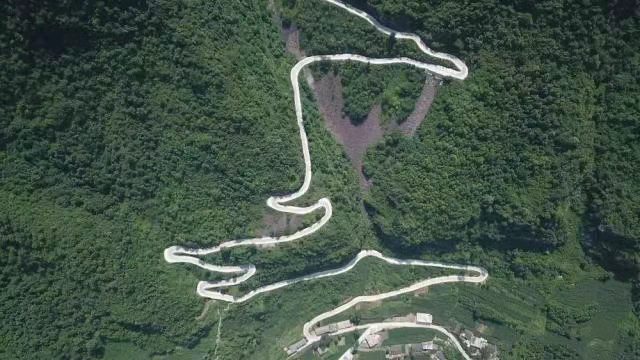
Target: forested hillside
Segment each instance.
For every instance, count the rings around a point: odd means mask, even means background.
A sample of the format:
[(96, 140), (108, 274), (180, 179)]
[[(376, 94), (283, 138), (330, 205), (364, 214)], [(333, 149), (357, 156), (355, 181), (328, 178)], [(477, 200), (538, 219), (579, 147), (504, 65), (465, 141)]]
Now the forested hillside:
[[(0, 196), (0, 315), (0, 359), (100, 358), (108, 341), (127, 341), (151, 352), (163, 354), (177, 346), (192, 347), (214, 326), (215, 316), (195, 321), (203, 306), (193, 291), (196, 281), (205, 275), (188, 267), (170, 266), (161, 258), (165, 247), (176, 244), (210, 244), (263, 231), (264, 201), (270, 195), (288, 192), (300, 185), (302, 164), (287, 74), (293, 62), (285, 56), (279, 32), (264, 2), (166, 1), (117, 1), (106, 4), (89, 1), (4, 1), (0, 34)], [(341, 261), (358, 247), (330, 240), (345, 232), (323, 234), (330, 246), (317, 241), (296, 256), (275, 252), (258, 258), (257, 264), (272, 264), (268, 279), (286, 276)], [(332, 191), (339, 200), (341, 192), (355, 194), (348, 186), (338, 185)], [(230, 255), (238, 262), (255, 255), (250, 252)], [(348, 217), (347, 198), (336, 206)], [(305, 261), (304, 252), (312, 252), (315, 261)], [(353, 216), (348, 227), (353, 231)]]
[(459, 54), (470, 66), (469, 80), (445, 87), (417, 141), (392, 138), (371, 153), (366, 171), (377, 184), (368, 200), (377, 226), (388, 240), (401, 246), (449, 243), (453, 241), (476, 240), (490, 247), (551, 249), (565, 242), (574, 217), (580, 218), (585, 244), (611, 266), (637, 270), (640, 247), (640, 184), (637, 180), (640, 170), (640, 89), (637, 80), (640, 76), (639, 9), (633, 1), (586, 1), (442, 2), (372, 1), (354, 1), (357, 6), (369, 9), (395, 28), (415, 30), (435, 48)]
[[(572, 313), (580, 313), (578, 302), (564, 301), (560, 295), (566, 288), (590, 286), (593, 292), (583, 292), (583, 301), (596, 301), (597, 286), (591, 280), (605, 281), (610, 275), (598, 275), (598, 264), (625, 281), (638, 279), (640, 242), (637, 231), (640, 225), (638, 175), (640, 171), (640, 91), (636, 79), (640, 78), (639, 6), (632, 1), (510, 1), (370, 1), (349, 1), (371, 13), (391, 28), (418, 33), (432, 48), (457, 55), (469, 65), (471, 75), (463, 82), (444, 82), (426, 120), (414, 139), (392, 134), (368, 154), (364, 171), (373, 185), (363, 201), (381, 245), (405, 256), (420, 254), (450, 254), (459, 261), (469, 261), (486, 266), (494, 277), (524, 279), (527, 285), (507, 290), (526, 298), (526, 288), (531, 285), (544, 299), (546, 331), (572, 340), (561, 347), (529, 327), (523, 341), (511, 348), (512, 358), (589, 358), (608, 357), (632, 358), (638, 356), (637, 318), (608, 332), (631, 335), (631, 339), (620, 336), (614, 351), (580, 350), (580, 342), (598, 342), (577, 328), (584, 320), (572, 320)], [(353, 52), (375, 56), (413, 55), (412, 49), (365, 34), (367, 24), (354, 23), (333, 7), (306, 1), (283, 1), (284, 14), (300, 31), (300, 46), (310, 54)], [(340, 69), (323, 69), (341, 74), (346, 96), (362, 110), (381, 100), (377, 92), (356, 91), (366, 78), (371, 89), (396, 85), (378, 74), (370, 81), (371, 67), (346, 66)], [(500, 316), (501, 305), (495, 304), (475, 313), (478, 317), (508, 324), (512, 331), (526, 323)], [(640, 299), (637, 287), (630, 294), (637, 310)], [(355, 34), (367, 41), (340, 38), (344, 33)], [(596, 306), (607, 308), (608, 300)], [(346, 104), (345, 113), (354, 111)]]
[[(194, 292), (196, 281), (214, 276), (189, 266), (166, 264), (161, 253), (169, 245), (215, 245), (224, 240), (263, 235), (273, 214), (266, 209), (265, 198), (297, 189), (302, 180), (302, 162), (288, 75), (296, 59), (285, 53), (279, 25), (299, 27), (302, 47), (309, 54), (356, 53), (374, 56), (416, 56), (415, 48), (375, 32), (370, 26), (319, 0), (243, 1), (122, 0), (103, 2), (88, 0), (10, 0), (0, 4), (0, 340), (0, 359), (148, 358), (152, 355), (200, 357), (278, 359), (285, 346), (296, 340), (307, 316), (335, 307), (349, 297), (389, 289), (420, 277), (415, 272), (394, 272), (379, 264), (370, 264), (340, 279), (301, 285), (236, 306), (202, 302)], [(487, 267), (496, 282), (484, 289), (448, 298), (463, 314), (506, 329), (499, 343), (506, 358), (575, 358), (592, 353), (592, 341), (610, 358), (632, 359), (640, 356), (640, 321), (629, 313), (631, 299), (640, 313), (640, 286), (630, 293), (627, 283), (614, 282), (598, 263), (624, 281), (637, 279), (640, 257), (640, 12), (634, 0), (457, 1), (351, 0), (395, 29), (418, 33), (432, 48), (453, 53), (470, 66), (470, 77), (463, 82), (445, 82), (416, 138), (391, 135), (369, 153), (364, 167), (373, 184), (369, 193), (362, 193), (345, 154), (326, 129), (308, 88), (303, 89), (306, 123), (315, 173), (307, 201), (330, 196), (335, 212), (328, 226), (309, 238), (268, 251), (249, 248), (226, 251), (210, 262), (256, 265), (260, 272), (237, 291), (346, 263), (360, 248), (374, 248), (395, 255), (469, 262)], [(345, 83), (345, 113), (360, 121), (374, 103), (382, 103), (384, 121), (403, 121), (417, 99), (422, 79), (415, 71), (351, 66), (316, 68), (315, 72), (337, 71)], [(527, 315), (510, 317), (502, 312), (505, 292), (510, 305)], [(618, 309), (609, 319), (607, 305)]]
[[(639, 182), (634, 179), (639, 175), (640, 94), (637, 82), (640, 70), (638, 6), (632, 1), (528, 1), (432, 2), (359, 0), (349, 2), (370, 12), (393, 29), (416, 32), (435, 49), (453, 53), (465, 59), (470, 68), (470, 79), (444, 86), (424, 127), (416, 140), (392, 136), (370, 154), (365, 170), (376, 185), (365, 201), (380, 235), (391, 245), (403, 248), (430, 246), (447, 248), (460, 241), (478, 241), (490, 247), (548, 250), (563, 244), (575, 218), (579, 218), (587, 246), (604, 259), (616, 254), (627, 268), (636, 268), (640, 241)], [(348, 23), (348, 16), (333, 7), (306, 1), (283, 1), (284, 12), (301, 31), (301, 46), (310, 54), (356, 52), (376, 56), (414, 55), (412, 47), (367, 32), (367, 23)], [(374, 67), (345, 66), (342, 70), (348, 114), (366, 114), (372, 103), (381, 101), (375, 89), (395, 86), (381, 74), (372, 80), (365, 74), (381, 70)], [(368, 91), (359, 91), (365, 78)], [(338, 36), (345, 33), (358, 35), (346, 38)], [(319, 21), (313, 14), (326, 13)]]

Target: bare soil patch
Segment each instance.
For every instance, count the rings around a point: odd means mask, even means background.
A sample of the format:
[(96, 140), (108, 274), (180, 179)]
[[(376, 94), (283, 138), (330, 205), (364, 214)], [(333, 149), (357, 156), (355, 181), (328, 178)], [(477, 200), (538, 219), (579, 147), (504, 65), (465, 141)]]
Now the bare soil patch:
[[(306, 56), (305, 51), (301, 49), (300, 45), (299, 36), (299, 31), (295, 25), (290, 26), (289, 28), (281, 27), (282, 33), (282, 37), (285, 43), (285, 47), (286, 51), (293, 55), (298, 60), (300, 60)], [(308, 85), (312, 88), (314, 87), (314, 80), (311, 72), (309, 68), (305, 67), (302, 71), (302, 73)]]
[(479, 323), (476, 328), (476, 331), (482, 334), (485, 334), (487, 332), (488, 328), (485, 324), (481, 323)]
[[(342, 84), (339, 76), (333, 73), (328, 73), (318, 80), (314, 79), (310, 70), (305, 67), (303, 74), (308, 84), (313, 90), (320, 111), (328, 128), (339, 143), (343, 145), (346, 153), (354, 169), (358, 175), (361, 187), (366, 190), (373, 184), (366, 178), (363, 171), (363, 158), (368, 148), (382, 139), (383, 135), (392, 131), (399, 131), (406, 136), (414, 136), (418, 128), (426, 116), (437, 92), (439, 80), (431, 76), (427, 76), (421, 94), (416, 103), (414, 110), (406, 120), (401, 123), (393, 123), (383, 127), (381, 123), (381, 108), (379, 104), (375, 104), (370, 111), (366, 119), (356, 126), (343, 112), (344, 104)], [(291, 27), (281, 27), (283, 40), (285, 44), (286, 51), (295, 56), (298, 60), (307, 56), (300, 46), (300, 33), (296, 26), (292, 25)], [(265, 219), (266, 223), (270, 223), (273, 230), (282, 230), (288, 227), (282, 224), (282, 220), (275, 221), (271, 219)]]
[(263, 227), (260, 236), (277, 236), (294, 233), (302, 227), (302, 216), (283, 213), (278, 213), (269, 211), (263, 218)]
[(344, 115), (343, 110), (344, 103), (341, 80), (339, 76), (329, 73), (314, 83), (314, 92), (320, 110), (324, 118), (325, 123), (338, 142), (343, 145), (348, 157), (359, 176), (361, 185), (366, 188), (370, 185), (362, 171), (362, 163), (363, 157), (368, 147), (377, 142), (382, 138), (384, 131), (380, 124), (380, 118), (381, 110), (380, 105), (374, 105), (367, 117), (362, 123), (356, 126), (352, 122), (349, 118)]
[(285, 45), (286, 51), (294, 55), (298, 59), (305, 57), (305, 53), (301, 50), (299, 40), (299, 31), (295, 25), (290, 26), (292, 27), (286, 28), (282, 27), (282, 32), (283, 40), (285, 41)]
[(364, 122), (356, 125), (343, 113), (344, 103), (342, 85), (340, 77), (333, 73), (329, 73), (317, 81), (313, 81), (313, 89), (320, 111), (323, 116), (326, 125), (339, 143), (343, 145), (346, 153), (359, 177), (361, 187), (366, 190), (372, 185), (371, 181), (365, 177), (363, 170), (363, 158), (368, 148), (382, 139), (383, 135), (393, 131), (399, 131), (404, 135), (410, 137), (414, 136), (419, 126), (425, 118), (436, 95), (439, 81), (429, 75), (426, 79), (420, 96), (413, 111), (405, 121), (399, 124), (393, 123), (386, 126), (381, 126), (381, 108), (379, 104), (373, 106)]
[(212, 302), (212, 300), (206, 299), (204, 303), (203, 309), (200, 315), (195, 318), (196, 321), (200, 321), (204, 319), (207, 314), (208, 311)]

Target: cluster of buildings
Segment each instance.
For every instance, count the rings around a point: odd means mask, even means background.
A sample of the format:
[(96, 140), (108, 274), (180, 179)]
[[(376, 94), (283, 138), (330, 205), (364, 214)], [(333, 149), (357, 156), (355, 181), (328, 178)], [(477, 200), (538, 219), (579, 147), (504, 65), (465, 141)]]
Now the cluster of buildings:
[[(360, 346), (361, 351), (385, 351), (385, 358), (389, 360), (413, 359), (442, 360), (446, 360), (444, 353), (440, 351), (439, 346), (435, 340), (414, 344), (396, 345), (385, 347), (380, 346), (388, 337), (388, 331), (380, 331), (380, 332), (369, 334)], [(413, 322), (418, 324), (429, 325), (433, 323), (433, 316), (428, 313), (413, 313), (403, 316), (399, 316), (391, 318), (385, 320), (385, 322)]]
[[(396, 345), (383, 347), (382, 345), (388, 337), (388, 331), (384, 330), (367, 335), (358, 348), (362, 351), (385, 351), (385, 358), (389, 360), (419, 359), (430, 360), (447, 360), (443, 350), (448, 340), (435, 337), (430, 341), (412, 344)], [(485, 338), (477, 336), (467, 328), (460, 332), (456, 331), (461, 342), (470, 356), (479, 360), (498, 360), (498, 350), (496, 346), (488, 342)], [(317, 327), (311, 331), (317, 336), (321, 336), (335, 333), (356, 326), (349, 320), (346, 320)], [(384, 322), (414, 322), (418, 324), (431, 325), (434, 317), (428, 313), (413, 313), (403, 316), (389, 318)], [(294, 355), (307, 345), (307, 339), (302, 339), (284, 349), (288, 356)], [(324, 352), (329, 348), (318, 347), (318, 355)]]
[[(348, 320), (344, 320), (346, 321), (342, 321), (326, 325), (317, 327), (311, 331), (316, 335), (319, 336), (336, 332), (340, 330), (346, 329), (355, 326)], [(304, 338), (295, 343), (288, 346), (283, 349), (287, 354), (287, 356), (291, 356), (299, 351), (307, 345), (307, 340)]]

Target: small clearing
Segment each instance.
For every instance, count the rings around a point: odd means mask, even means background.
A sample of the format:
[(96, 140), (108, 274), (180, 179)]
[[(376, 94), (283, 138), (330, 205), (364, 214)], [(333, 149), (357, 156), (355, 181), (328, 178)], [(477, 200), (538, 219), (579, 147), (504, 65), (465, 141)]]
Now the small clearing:
[(302, 225), (302, 216), (284, 213), (278, 213), (269, 211), (263, 217), (263, 229), (260, 236), (276, 236), (293, 233), (300, 229)]
[(345, 151), (360, 179), (360, 183), (363, 188), (368, 188), (370, 184), (365, 177), (362, 170), (364, 156), (368, 147), (377, 142), (382, 138), (384, 131), (380, 124), (381, 109), (380, 105), (374, 105), (364, 122), (356, 126), (352, 122), (349, 118), (344, 115), (343, 110), (344, 103), (341, 80), (339, 76), (329, 73), (314, 84), (314, 92), (321, 112), (327, 126), (338, 142), (344, 146)]

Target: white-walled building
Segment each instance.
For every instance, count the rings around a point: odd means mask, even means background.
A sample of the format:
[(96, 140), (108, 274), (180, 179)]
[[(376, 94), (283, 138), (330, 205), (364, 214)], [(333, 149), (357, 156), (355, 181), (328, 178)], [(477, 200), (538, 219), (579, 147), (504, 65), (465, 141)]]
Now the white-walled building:
[(417, 313), (416, 316), (416, 322), (420, 324), (428, 324), (428, 325), (432, 324), (432, 322), (433, 318), (431, 314), (425, 313)]
[(422, 342), (421, 345), (422, 351), (429, 351), (438, 350), (438, 346), (432, 341)]

